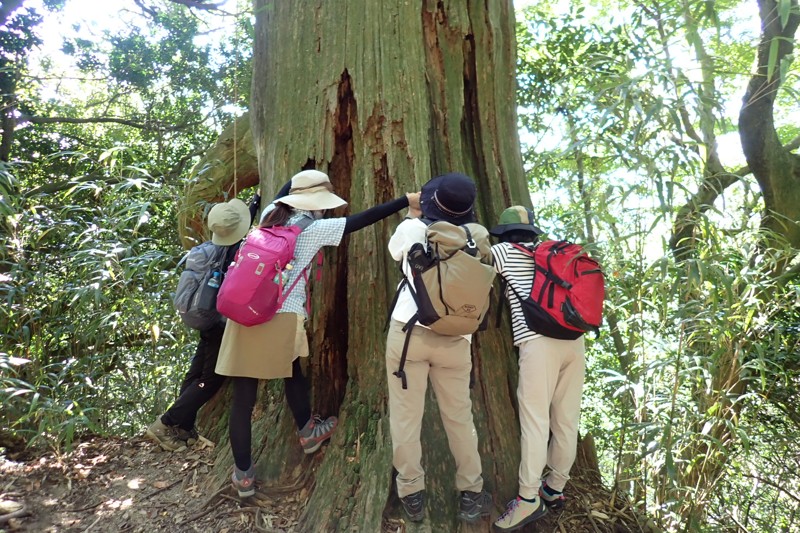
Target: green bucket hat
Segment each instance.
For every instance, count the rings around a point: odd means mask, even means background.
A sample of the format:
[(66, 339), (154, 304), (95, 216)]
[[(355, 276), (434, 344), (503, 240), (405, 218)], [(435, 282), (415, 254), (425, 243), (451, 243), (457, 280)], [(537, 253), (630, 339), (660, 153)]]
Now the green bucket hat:
[(518, 205), (509, 207), (502, 212), (499, 218), (498, 225), (491, 229), (490, 233), (495, 236), (500, 236), (507, 232), (518, 230), (527, 231), (539, 236), (545, 232), (533, 224), (534, 216), (533, 211), (523, 206)]

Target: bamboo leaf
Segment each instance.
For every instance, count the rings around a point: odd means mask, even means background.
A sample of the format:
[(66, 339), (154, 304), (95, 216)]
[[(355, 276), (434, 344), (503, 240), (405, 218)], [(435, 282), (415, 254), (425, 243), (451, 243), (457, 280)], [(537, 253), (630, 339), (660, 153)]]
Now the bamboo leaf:
[(767, 80), (772, 82), (772, 80), (777, 62), (778, 53), (779, 49), (779, 42), (778, 38), (773, 38), (770, 44), (768, 59), (767, 72)]
[(778, 12), (782, 29), (786, 28), (791, 11), (791, 0), (779, 0), (778, 5)]

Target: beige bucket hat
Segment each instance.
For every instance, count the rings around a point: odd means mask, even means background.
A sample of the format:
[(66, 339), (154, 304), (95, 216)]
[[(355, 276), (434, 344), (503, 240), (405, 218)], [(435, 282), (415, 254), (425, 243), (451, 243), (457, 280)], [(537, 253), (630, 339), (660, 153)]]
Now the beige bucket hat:
[(294, 175), (291, 180), (291, 188), (288, 195), (278, 199), (276, 201), (298, 209), (310, 211), (331, 209), (345, 205), (348, 203), (332, 192), (333, 188), (328, 176), (322, 172), (314, 170), (306, 170)]
[(209, 212), (208, 217), (208, 227), (212, 232), (212, 242), (217, 245), (228, 246), (235, 244), (246, 236), (251, 224), (250, 210), (244, 202), (238, 199), (233, 199), (228, 202), (216, 204)]

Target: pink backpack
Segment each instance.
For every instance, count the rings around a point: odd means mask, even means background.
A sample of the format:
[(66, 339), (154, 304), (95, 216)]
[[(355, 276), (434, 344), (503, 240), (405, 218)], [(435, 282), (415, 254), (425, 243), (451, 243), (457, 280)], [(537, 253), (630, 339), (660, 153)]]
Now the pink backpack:
[[(273, 318), (298, 282), (301, 276), (297, 276), (294, 282), (287, 289), (284, 285), (293, 261), (297, 237), (313, 220), (305, 217), (295, 225), (264, 228), (257, 228), (250, 232), (239, 249), (235, 261), (230, 265), (217, 297), (217, 310), (224, 316), (244, 326), (252, 326), (264, 323)], [(303, 272), (302, 276), (307, 276), (307, 272)]]

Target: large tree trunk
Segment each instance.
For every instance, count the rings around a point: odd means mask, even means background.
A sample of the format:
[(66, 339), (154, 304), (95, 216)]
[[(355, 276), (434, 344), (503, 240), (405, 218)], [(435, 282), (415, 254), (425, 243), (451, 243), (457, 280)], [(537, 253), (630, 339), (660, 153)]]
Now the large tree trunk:
[[(265, 198), (300, 169), (315, 168), (329, 173), (336, 192), (350, 202), (339, 214), (353, 213), (421, 187), (432, 175), (459, 170), (475, 178), (479, 192), (479, 218), (489, 226), (509, 202), (530, 205), (521, 162), (515, 108), (515, 25), (511, 0), (450, 2), (391, 0), (312, 1), (278, 2), (255, 0), (256, 28), (252, 106), (253, 139)], [(253, 455), (259, 477), (267, 485), (289, 485), (299, 479), (312, 489), (302, 524), (308, 531), (380, 531), (384, 513), (397, 514), (392, 481), (392, 456), (388, 425), (384, 326), (388, 305), (399, 278), (385, 246), (400, 217), (396, 216), (349, 236), (338, 249), (327, 251), (322, 282), (312, 285), (312, 318), (308, 326), (312, 356), (310, 371), (314, 411), (340, 416), (340, 426), (321, 458), (303, 460), (278, 381), (263, 386), (254, 418)], [(519, 440), (515, 402), (516, 361), (508, 335), (491, 331), (479, 334), (473, 343), (476, 383), (472, 395), (486, 484), (498, 504), (516, 495)], [(425, 528), (435, 531), (456, 531), (457, 492), (454, 486), (454, 467), (434, 398), (429, 394), (422, 438), (429, 500)], [(215, 468), (220, 480), (228, 477), (232, 461), (227, 445), (222, 444)], [(225, 416), (221, 416), (213, 434), (225, 442)], [(488, 521), (472, 530), (489, 530)], [(301, 475), (313, 468), (313, 475), (307, 479)], [(223, 410), (220, 401), (212, 409)]]

